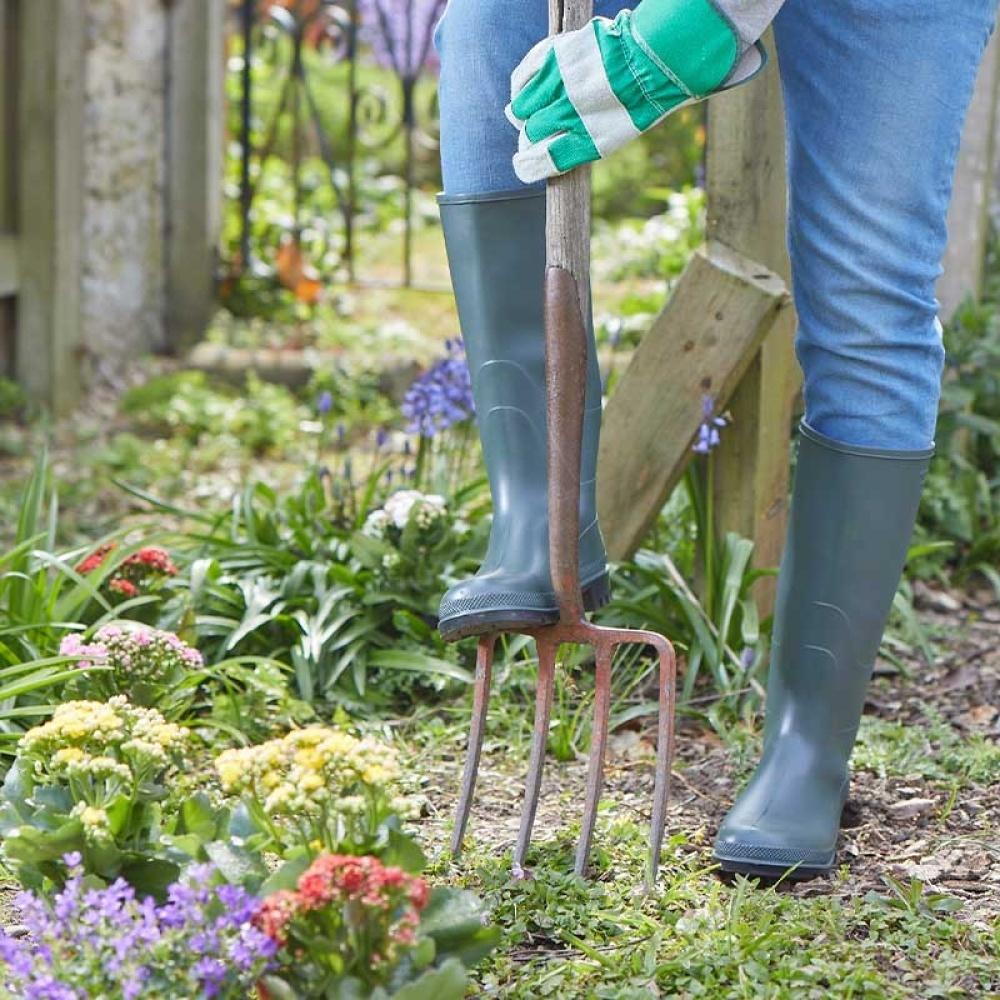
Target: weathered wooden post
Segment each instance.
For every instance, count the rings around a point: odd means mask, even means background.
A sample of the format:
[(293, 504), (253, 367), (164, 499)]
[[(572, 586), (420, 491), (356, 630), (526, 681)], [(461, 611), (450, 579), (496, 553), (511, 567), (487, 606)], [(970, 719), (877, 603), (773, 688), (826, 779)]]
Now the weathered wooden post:
[(169, 83), (167, 99), (166, 298), (165, 334), (168, 350), (176, 354), (198, 343), (215, 309), (215, 281), (222, 216), (224, 129), (224, 0), (175, 0), (168, 14), (168, 65)]
[(17, 69), (16, 9), (13, 0), (0, 0), (0, 372), (11, 374), (14, 349), (14, 296), (19, 285), (17, 250), (17, 230), (15, 150)]
[(17, 234), (18, 287), (15, 364), (17, 377), (30, 396), (60, 413), (70, 411), (79, 393), (81, 354), (81, 293), (83, 185), (83, 123), (85, 6), (76, 0), (22, 0), (17, 6), (18, 60), (18, 120), (17, 129), (18, 205)]
[(599, 506), (612, 558), (626, 558), (638, 547), (686, 467), (702, 416), (702, 398), (710, 395), (719, 407), (729, 404), (735, 420), (717, 457), (719, 530), (735, 530), (758, 541), (758, 565), (774, 565), (780, 551), (787, 493), (788, 443), (797, 378), (792, 351), (793, 320), (786, 288), (784, 149), (781, 98), (774, 67), (753, 83), (712, 99), (709, 110), (708, 243), (691, 261), (665, 308), (643, 340), (609, 402), (605, 416), (599, 471)]
[[(735, 531), (755, 541), (755, 562), (758, 567), (777, 566), (783, 549), (789, 488), (789, 447), (794, 405), (801, 377), (794, 355), (795, 312), (789, 307), (780, 313), (727, 405), (733, 418), (716, 456), (715, 495), (718, 531)], [(709, 105), (707, 188), (708, 204), (708, 236), (778, 274), (786, 283), (790, 278), (786, 238), (787, 199), (784, 114), (777, 64), (753, 84), (718, 96)], [(768, 612), (774, 590), (771, 581), (761, 580), (757, 596)], [(765, 42), (773, 57), (776, 49), (771, 38)]]
[(942, 319), (949, 319), (966, 296), (979, 297), (982, 291), (986, 247), (990, 225), (990, 203), (996, 195), (994, 188), (999, 148), (997, 140), (998, 114), (998, 85), (1000, 81), (1000, 41), (995, 34), (989, 44), (979, 71), (975, 93), (968, 113), (955, 180), (954, 195), (949, 214), (949, 243), (943, 264), (944, 272), (938, 285)]

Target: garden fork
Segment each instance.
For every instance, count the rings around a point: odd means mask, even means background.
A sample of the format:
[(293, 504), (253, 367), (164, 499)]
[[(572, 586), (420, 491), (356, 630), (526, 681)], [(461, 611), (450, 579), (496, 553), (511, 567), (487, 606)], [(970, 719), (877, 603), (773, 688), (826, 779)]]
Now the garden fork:
[[(525, 631), (535, 640), (538, 656), (538, 679), (532, 744), (520, 830), (513, 856), (515, 877), (522, 877), (538, 804), (553, 695), (557, 652), (562, 644), (575, 643), (593, 647), (596, 665), (594, 722), (582, 829), (575, 857), (575, 872), (582, 876), (586, 870), (603, 781), (610, 708), (612, 659), (616, 648), (625, 645), (650, 645), (659, 656), (657, 752), (647, 888), (655, 881), (662, 849), (673, 751), (676, 668), (674, 649), (666, 638), (654, 632), (597, 627), (586, 620), (579, 574), (579, 505), (583, 425), (588, 357), (588, 338), (584, 318), (589, 300), (590, 178), (585, 168), (549, 182), (545, 306), (548, 456), (548, 501), (551, 574), (560, 614), (557, 624)], [(458, 857), (469, 817), (482, 748), (497, 633), (479, 639), (472, 724), (452, 843), (453, 855)], [(552, 33), (582, 27), (591, 17), (593, 0), (548, 0)]]

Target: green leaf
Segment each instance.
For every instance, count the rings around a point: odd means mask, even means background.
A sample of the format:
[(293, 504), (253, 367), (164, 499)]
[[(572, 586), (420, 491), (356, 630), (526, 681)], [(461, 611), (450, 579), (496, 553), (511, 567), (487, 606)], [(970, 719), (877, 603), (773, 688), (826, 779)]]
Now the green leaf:
[(471, 685), (473, 676), (466, 670), (449, 661), (431, 656), (418, 650), (380, 650), (371, 654), (368, 661), (371, 666), (394, 670), (444, 675)]
[(499, 928), (488, 926), (486, 914), (482, 901), (472, 892), (444, 887), (436, 887), (421, 917), (420, 932), (434, 939), (439, 957), (454, 957), (470, 968), (487, 956), (498, 944), (500, 937)]
[(457, 959), (449, 959), (442, 966), (426, 971), (416, 980), (407, 984), (392, 994), (393, 1000), (462, 1000), (465, 994), (467, 979), (465, 968)]
[(229, 883), (252, 889), (264, 882), (267, 877), (267, 869), (263, 862), (257, 855), (234, 844), (220, 841), (211, 841), (204, 844), (205, 854)]
[(262, 884), (258, 893), (262, 898), (282, 890), (294, 890), (300, 877), (310, 866), (312, 859), (307, 854), (285, 862)]
[(180, 868), (176, 863), (162, 859), (144, 858), (129, 863), (121, 867), (121, 876), (134, 887), (138, 896), (150, 895), (159, 900), (165, 899), (168, 887), (180, 877)]

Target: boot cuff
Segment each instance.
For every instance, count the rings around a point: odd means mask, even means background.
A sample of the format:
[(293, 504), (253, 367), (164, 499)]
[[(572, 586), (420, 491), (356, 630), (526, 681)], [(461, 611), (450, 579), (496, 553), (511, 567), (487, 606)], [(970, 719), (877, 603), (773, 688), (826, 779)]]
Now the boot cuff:
[(547, 191), (544, 185), (534, 186), (502, 191), (476, 193), (454, 194), (440, 193), (437, 197), (438, 204), (442, 206), (449, 205), (472, 204), (518, 200), (543, 199)]
[(829, 450), (852, 456), (889, 459), (920, 461), (926, 461), (934, 455), (935, 451), (934, 447), (922, 450), (894, 450), (859, 446), (837, 441), (822, 434), (812, 428), (803, 420), (800, 424), (800, 434), (811, 441)]

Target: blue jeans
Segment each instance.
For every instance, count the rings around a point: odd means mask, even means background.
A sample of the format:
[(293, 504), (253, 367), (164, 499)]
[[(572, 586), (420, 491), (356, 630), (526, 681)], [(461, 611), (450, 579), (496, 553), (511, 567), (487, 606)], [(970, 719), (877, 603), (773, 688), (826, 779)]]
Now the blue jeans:
[[(799, 326), (796, 351), (804, 373), (806, 420), (819, 433), (848, 444), (897, 450), (923, 450), (932, 445), (944, 358), (935, 289), (946, 241), (946, 218), (963, 121), (996, 12), (996, 0), (788, 0), (774, 23), (788, 123), (789, 241)], [(503, 115), (512, 69), (547, 30), (547, 0), (450, 0), (435, 39), (441, 58), (440, 96), (444, 185), (447, 194), (475, 194), (520, 188), (511, 166), (517, 136)], [(596, 13), (610, 18), (634, 2), (597, 0)]]

